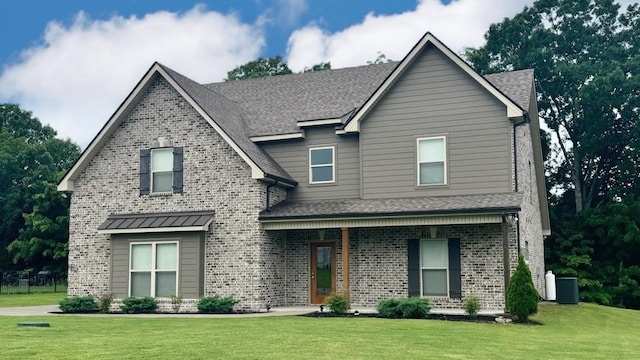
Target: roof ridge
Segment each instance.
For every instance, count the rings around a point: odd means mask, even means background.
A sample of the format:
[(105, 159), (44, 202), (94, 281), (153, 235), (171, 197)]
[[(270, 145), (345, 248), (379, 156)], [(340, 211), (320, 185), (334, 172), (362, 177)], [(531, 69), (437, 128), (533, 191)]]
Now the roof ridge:
[(315, 76), (325, 75), (329, 73), (333, 73), (343, 71), (348, 71), (360, 68), (369, 67), (369, 66), (380, 67), (385, 65), (392, 66), (387, 64), (396, 64), (400, 61), (390, 61), (390, 62), (375, 64), (366, 64), (354, 66), (349, 66), (345, 67), (314, 71), (303, 72), (286, 74), (279, 74), (254, 78), (238, 79), (240, 80), (223, 81), (207, 83), (201, 84), (206, 87), (219, 85), (222, 84), (229, 84), (239, 82), (247, 83), (253, 81), (276, 81), (276, 79), (280, 79), (290, 77)]

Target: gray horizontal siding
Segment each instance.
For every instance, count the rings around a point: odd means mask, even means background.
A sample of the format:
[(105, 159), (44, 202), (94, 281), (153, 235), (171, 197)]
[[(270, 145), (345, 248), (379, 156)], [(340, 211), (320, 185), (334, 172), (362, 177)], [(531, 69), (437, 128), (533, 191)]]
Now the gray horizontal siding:
[[(427, 48), (362, 122), (360, 136), (362, 151), (362, 198), (384, 198), (441, 195), (460, 195), (504, 192), (511, 191), (511, 126), (506, 116), (506, 108), (446, 57), (432, 48)], [(444, 186), (417, 186), (416, 138), (447, 135), (447, 172), (448, 184)]]
[[(334, 126), (309, 127), (305, 131), (305, 139), (276, 142), (269, 142), (262, 144), (262, 148), (300, 184), (288, 194), (291, 200), (311, 200), (345, 198), (357, 198), (360, 194), (359, 152), (357, 136), (339, 136), (335, 134)], [(309, 168), (308, 149), (315, 146), (336, 145), (336, 184), (309, 184)]]
[(185, 298), (200, 298), (203, 294), (203, 250), (201, 236), (199, 233), (175, 233), (173, 234), (152, 234), (130, 235), (112, 235), (111, 246), (112, 244), (112, 276), (111, 291), (116, 298), (123, 298), (128, 296), (129, 282), (129, 258), (130, 244), (136, 242), (159, 241), (174, 241), (178, 240), (179, 256), (179, 279), (178, 283), (179, 287), (178, 292)]

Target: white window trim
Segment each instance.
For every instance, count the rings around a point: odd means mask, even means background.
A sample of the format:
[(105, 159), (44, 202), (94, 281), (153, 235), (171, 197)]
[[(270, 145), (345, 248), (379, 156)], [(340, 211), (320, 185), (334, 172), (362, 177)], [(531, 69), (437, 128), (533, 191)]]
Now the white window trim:
[(156, 277), (155, 275), (157, 271), (155, 268), (156, 266), (156, 246), (159, 244), (176, 244), (176, 267), (175, 271), (176, 275), (176, 285), (175, 283), (176, 295), (179, 291), (178, 285), (179, 283), (179, 270), (180, 266), (179, 261), (180, 260), (179, 241), (148, 241), (140, 242), (136, 241), (130, 243), (129, 252), (128, 286), (128, 296), (131, 296), (131, 274), (134, 272), (150, 272), (146, 270), (132, 270), (132, 250), (133, 246), (140, 245), (152, 245), (151, 260), (152, 265), (151, 274), (151, 292), (150, 296), (155, 298), (156, 290)]
[[(432, 239), (420, 239), (420, 291), (421, 297), (438, 298), (449, 297), (450, 291), (450, 287), (449, 280), (450, 276), (449, 271), (449, 248), (448, 239), (438, 238)], [(446, 246), (446, 264), (445, 268), (446, 272), (446, 286), (447, 284), (446, 294), (438, 295), (424, 295), (424, 291), (423, 287), (424, 283), (423, 278), (423, 270), (442, 270), (442, 267), (428, 267), (423, 265), (422, 260), (422, 243), (427, 241), (443, 241)]]
[[(325, 146), (321, 147), (317, 147), (309, 148), (308, 154), (309, 172), (309, 184), (332, 184), (336, 182), (336, 163), (335, 159), (336, 155), (336, 151), (335, 146)], [(312, 165), (311, 160), (311, 152), (315, 150), (323, 150), (326, 149), (332, 149), (332, 161), (330, 165), (326, 164), (318, 165)], [(312, 168), (327, 167), (331, 165), (332, 171), (332, 180), (328, 181), (313, 181), (313, 173)]]
[[(416, 174), (417, 186), (443, 186), (448, 184), (448, 175), (447, 177), (448, 169), (448, 161), (447, 140), (447, 136), (441, 135), (443, 136), (422, 137), (416, 139)], [(434, 163), (427, 161), (420, 161), (420, 142), (426, 140), (434, 140), (436, 139), (443, 139), (444, 154), (443, 177), (444, 182), (440, 184), (422, 184), (420, 181), (420, 165), (423, 163)]]
[[(149, 163), (150, 169), (149, 168), (150, 178), (150, 185), (149, 183), (150, 194), (173, 194), (173, 172), (174, 160), (173, 155), (174, 157), (174, 152), (172, 147), (163, 147), (161, 148), (151, 149), (150, 154), (150, 159)], [(154, 185), (154, 179), (153, 162), (154, 158), (153, 155), (154, 151), (158, 151), (159, 150), (170, 150), (172, 158), (171, 179), (171, 189), (168, 191), (155, 191), (153, 187)]]

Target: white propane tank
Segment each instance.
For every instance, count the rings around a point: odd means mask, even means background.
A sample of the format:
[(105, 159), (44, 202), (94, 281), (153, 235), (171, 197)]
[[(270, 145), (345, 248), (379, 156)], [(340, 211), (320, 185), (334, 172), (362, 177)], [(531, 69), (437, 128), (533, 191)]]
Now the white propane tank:
[(546, 295), (546, 300), (549, 301), (555, 301), (556, 299), (556, 280), (555, 276), (550, 269), (545, 275), (545, 279), (546, 285), (545, 289)]

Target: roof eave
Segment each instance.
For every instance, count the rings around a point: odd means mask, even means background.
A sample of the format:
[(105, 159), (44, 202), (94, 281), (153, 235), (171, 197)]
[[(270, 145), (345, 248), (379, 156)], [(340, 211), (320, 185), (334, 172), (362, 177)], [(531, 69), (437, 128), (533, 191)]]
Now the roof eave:
[(311, 215), (274, 216), (263, 213), (259, 215), (260, 222), (281, 221), (308, 220), (337, 219), (372, 218), (394, 218), (405, 217), (428, 216), (451, 215), (484, 214), (495, 214), (497, 215), (517, 213), (522, 209), (518, 206), (512, 206), (508, 207), (498, 207), (486, 208), (464, 209), (441, 210), (419, 211), (375, 213), (377, 212), (365, 213), (331, 213)]
[(129, 109), (132, 104), (143, 90), (150, 84), (150, 81), (157, 71), (154, 71), (160, 67), (156, 61), (147, 71), (145, 74), (108, 120), (70, 168), (59, 182), (57, 188), (58, 191), (74, 191), (74, 181), (83, 169), (85, 164), (96, 154), (108, 137), (117, 127), (117, 126)]

